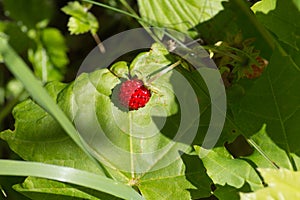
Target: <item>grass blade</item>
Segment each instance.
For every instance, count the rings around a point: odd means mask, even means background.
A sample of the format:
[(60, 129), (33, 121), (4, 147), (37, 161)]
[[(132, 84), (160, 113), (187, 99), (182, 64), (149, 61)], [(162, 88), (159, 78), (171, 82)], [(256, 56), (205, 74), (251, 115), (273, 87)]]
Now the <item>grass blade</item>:
[(123, 199), (138, 200), (144, 199), (133, 189), (129, 186), (111, 179), (88, 172), (72, 168), (53, 165), (36, 162), (20, 161), (10, 160), (6, 160), (0, 159), (0, 175), (19, 176), (30, 176), (43, 178), (74, 184), (92, 189), (110, 194), (119, 197)]

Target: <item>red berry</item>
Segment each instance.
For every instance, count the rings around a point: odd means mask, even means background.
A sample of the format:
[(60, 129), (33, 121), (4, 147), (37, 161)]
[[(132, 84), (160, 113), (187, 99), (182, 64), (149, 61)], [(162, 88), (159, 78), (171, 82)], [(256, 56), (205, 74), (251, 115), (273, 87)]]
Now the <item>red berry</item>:
[(144, 107), (149, 100), (151, 96), (151, 91), (146, 88), (141, 80), (133, 79), (132, 80), (128, 80), (124, 82), (121, 84), (118, 97), (121, 104), (122, 105), (126, 107), (130, 110), (136, 110), (142, 107)]

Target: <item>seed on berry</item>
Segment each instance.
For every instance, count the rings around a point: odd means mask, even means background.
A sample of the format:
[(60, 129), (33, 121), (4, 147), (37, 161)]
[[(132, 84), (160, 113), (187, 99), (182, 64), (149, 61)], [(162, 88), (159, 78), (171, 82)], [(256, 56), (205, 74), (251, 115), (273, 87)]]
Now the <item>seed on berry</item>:
[(119, 97), (120, 104), (129, 109), (130, 110), (137, 110), (140, 108), (145, 106), (150, 99), (151, 95), (151, 94), (150, 90), (146, 88), (141, 80), (135, 79), (131, 79), (133, 80), (128, 80), (122, 83), (121, 84), (118, 97)]

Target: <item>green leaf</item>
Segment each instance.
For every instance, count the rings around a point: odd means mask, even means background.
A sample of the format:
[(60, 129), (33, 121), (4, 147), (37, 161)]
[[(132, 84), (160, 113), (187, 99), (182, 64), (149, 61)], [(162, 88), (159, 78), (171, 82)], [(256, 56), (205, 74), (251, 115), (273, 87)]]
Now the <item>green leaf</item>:
[(297, 171), (300, 171), (300, 157), (295, 154), (292, 153), (291, 156), (293, 159), (294, 160)]
[(171, 1), (165, 0), (150, 0), (146, 1), (142, 0), (138, 0), (139, 11), (142, 18), (150, 24), (150, 25), (162, 27), (174, 29), (189, 35), (192, 37), (196, 37), (198, 34), (194, 27), (200, 23), (204, 21), (208, 20), (218, 13), (223, 8), (221, 4), (222, 0), (215, 0), (211, 1), (205, 0), (190, 0), (186, 1), (182, 0), (175, 0)]
[(96, 34), (98, 30), (99, 26), (98, 22), (96, 18), (92, 13), (88, 12), (89, 8), (82, 5), (78, 2), (76, 1), (74, 2), (69, 2), (68, 5), (62, 8), (62, 11), (71, 16), (69, 19), (68, 26), (69, 30), (72, 34), (76, 34), (76, 35), (88, 32), (90, 31), (92, 34)]
[[(250, 185), (251, 189), (254, 190), (262, 188), (262, 183), (258, 175), (251, 165), (246, 162), (246, 161), (238, 159), (234, 159), (227, 151), (224, 147), (215, 147), (214, 149), (210, 150), (206, 156), (202, 158), (203, 163), (206, 169), (207, 169), (207, 173), (212, 180), (215, 184), (224, 185), (226, 184), (237, 188), (241, 188), (246, 182)], [(209, 151), (195, 145), (195, 149), (198, 155), (204, 152), (200, 151)]]
[(261, 0), (263, 1), (256, 2), (251, 8), (255, 13), (257, 12), (261, 12), (265, 14), (266, 14), (272, 10), (274, 10), (276, 7), (276, 0)]
[[(260, 131), (254, 135), (250, 137), (268, 158), (278, 166), (282, 168), (291, 169), (292, 171), (293, 167), (286, 152), (278, 147), (270, 138), (267, 134), (266, 131), (266, 126), (264, 125)], [(253, 153), (249, 156), (245, 157), (248, 159), (252, 161), (257, 166), (261, 168), (271, 168), (275, 166), (272, 163), (262, 156), (261, 152), (259, 152), (255, 149)]]
[[(300, 33), (300, 24), (299, 20), (294, 20), (300, 18), (300, 13), (294, 2), (291, 1), (277, 0), (268, 1), (264, 1), (260, 2), (260, 9), (256, 10), (256, 15), (258, 20), (263, 24), (277, 36), (280, 41), (289, 45), (299, 51)], [(263, 6), (264, 8), (270, 5), (272, 3), (272, 9), (276, 3), (276, 9), (270, 11), (266, 14), (260, 13), (266, 10), (261, 10)]]
[(247, 81), (241, 82), (246, 91), (244, 96), (240, 98), (238, 103), (232, 106), (235, 121), (243, 131), (246, 136), (249, 136), (256, 132), (264, 123), (268, 125), (266, 130), (273, 141), (281, 148), (290, 153), (295, 153), (300, 156), (300, 148), (298, 143), (299, 137), (298, 131), (299, 129), (299, 124), (297, 123), (300, 119), (300, 97), (299, 93), (300, 77), (300, 71), (297, 70), (298, 66), (297, 67), (290, 57), (281, 55), (276, 51), (275, 51), (267, 68), (261, 77), (254, 81)]
[(266, 188), (259, 190), (254, 193), (241, 193), (241, 200), (249, 200), (272, 199), (299, 199), (300, 197), (300, 192), (299, 188), (300, 182), (300, 173), (298, 170), (297, 172), (284, 169), (274, 170), (276, 169), (259, 169), (260, 172), (265, 181), (268, 185)]
[(52, 180), (34, 177), (30, 176), (31, 177), (26, 178), (24, 182), (13, 186), (13, 189), (26, 196), (32, 199), (40, 200), (41, 199), (47, 200), (56, 199), (70, 200), (75, 199), (92, 199), (90, 200), (106, 199), (119, 200), (120, 198), (106, 193), (97, 191), (89, 188), (79, 186), (72, 184), (68, 184)]
[(211, 191), (210, 186), (212, 183), (206, 173), (203, 165), (197, 156), (183, 155), (182, 160), (180, 159), (170, 165), (166, 168), (153, 172), (148, 173), (141, 177), (139, 184), (139, 188), (141, 192), (146, 199), (166, 199), (197, 199), (211, 196)]
[(213, 193), (218, 199), (219, 200), (240, 200), (240, 192), (251, 192), (251, 190), (249, 186), (249, 184), (245, 184), (243, 187), (239, 188), (237, 188), (227, 185), (224, 186), (216, 185), (216, 191), (215, 189)]
[(54, 4), (52, 0), (47, 1), (33, 0), (26, 0), (28, 1), (21, 0), (17, 0), (13, 1), (9, 0), (4, 0), (3, 2), (5, 10), (7, 15), (17, 21), (19, 21), (29, 28), (34, 28), (37, 24), (38, 23), (44, 20), (49, 21), (53, 15), (54, 13)]
[(52, 28), (47, 28), (40, 31), (40, 38), (37, 42), (37, 49), (29, 49), (28, 54), (28, 60), (33, 64), (35, 75), (44, 81), (42, 82), (47, 82), (55, 80), (62, 80), (66, 69), (66, 65), (67, 65), (69, 61), (67, 55), (67, 49), (64, 37), (58, 29)]

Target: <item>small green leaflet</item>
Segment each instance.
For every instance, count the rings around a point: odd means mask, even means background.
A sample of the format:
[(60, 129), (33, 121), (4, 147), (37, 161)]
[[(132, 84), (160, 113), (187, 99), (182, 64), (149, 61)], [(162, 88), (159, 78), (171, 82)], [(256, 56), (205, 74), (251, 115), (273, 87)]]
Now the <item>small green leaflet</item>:
[(70, 15), (68, 26), (69, 30), (71, 33), (76, 35), (88, 32), (91, 32), (94, 36), (98, 30), (99, 26), (98, 22), (96, 18), (93, 14), (88, 11), (90, 9), (90, 5), (83, 5), (76, 1), (74, 2), (69, 2), (68, 5), (62, 8), (62, 11), (69, 15)]

